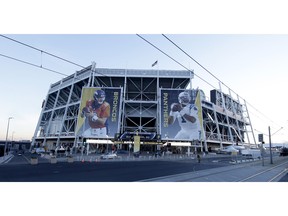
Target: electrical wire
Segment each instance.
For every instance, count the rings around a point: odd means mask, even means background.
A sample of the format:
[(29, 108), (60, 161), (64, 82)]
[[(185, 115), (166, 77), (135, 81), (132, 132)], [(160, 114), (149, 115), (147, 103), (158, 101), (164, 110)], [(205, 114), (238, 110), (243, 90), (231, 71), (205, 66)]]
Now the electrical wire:
[(272, 122), (270, 123), (277, 124), (269, 118), (264, 114), (257, 109), (251, 104), (247, 102), (244, 98), (240, 96), (233, 90), (218, 78), (211, 72), (202, 65), (190, 55), (174, 42), (164, 34), (161, 35), (164, 37), (175, 46), (187, 56), (191, 59), (203, 69), (213, 77), (219, 82), (225, 86), (240, 98), (246, 102), (251, 107), (262, 115), (270, 121)]
[[(268, 117), (257, 109), (251, 104), (244, 99), (244, 98), (240, 96), (228, 86), (224, 83), (211, 72), (202, 65), (197, 61), (193, 58), (186, 52), (170, 39), (165, 35), (163, 33), (162, 36), (166, 38), (169, 41), (181, 51), (196, 63), (203, 69), (207, 72), (219, 82), (225, 86), (229, 89), (240, 98), (245, 101), (246, 105), (247, 104), (257, 112), (259, 113), (267, 119), (272, 123), (278, 125), (278, 124), (273, 121)], [(135, 34), (149, 44), (162, 53), (184, 68), (189, 71), (192, 71), (186, 67), (182, 64), (170, 56), (155, 45), (138, 34)], [(198, 75), (194, 73), (196, 77), (200, 78), (203, 81), (212, 87), (212, 88), (217, 89), (211, 84), (205, 80), (203, 79)]]
[(0, 53), (0, 56), (13, 60), (26, 64), (32, 66), (40, 68), (54, 73), (64, 76), (68, 77), (69, 75), (53, 70), (50, 69), (42, 66), (43, 65), (39, 66), (38, 65), (22, 60), (12, 57), (5, 55)]
[(178, 61), (169, 55), (165, 52), (163, 51), (159, 48), (147, 40), (143, 37), (138, 34), (136, 34), (137, 36), (149, 44), (162, 53), (175, 62), (187, 70), (191, 72), (197, 77), (207, 84), (211, 86), (212, 88), (216, 88), (214, 86), (202, 78), (198, 75), (193, 72), (195, 71), (192, 71)]
[(37, 48), (27, 44), (11, 38), (7, 36), (0, 34), (0, 36), (7, 39), (20, 44), (22, 45), (38, 51), (42, 53), (44, 53), (51, 56), (59, 59), (66, 62), (70, 63), (79, 67), (84, 68), (82, 69), (87, 68), (83, 66), (78, 64), (71, 61), (55, 55), (47, 52), (43, 50)]
[[(70, 76), (47, 68), (42, 67), (42, 55), (43, 53), (59, 59), (61, 60), (77, 66), (82, 68), (83, 69), (87, 68), (83, 66), (71, 61), (58, 56), (40, 49), (22, 42), (19, 41), (4, 35), (0, 34), (0, 36), (4, 38), (27, 47), (38, 51), (41, 52), (41, 64), (40, 68), (56, 73), (61, 74), (59, 75)], [(9, 58), (24, 63), (29, 64), (33, 66), (40, 67), (31, 63), (27, 62), (11, 57), (3, 55), (1, 56)], [(96, 74), (99, 74), (105, 77), (107, 77), (108, 76), (102, 73), (97, 72), (97, 70), (93, 70), (92, 72)]]
[[(42, 66), (42, 65), (40, 66), (26, 61), (19, 59), (9, 56), (5, 55), (0, 53), (0, 56), (16, 61), (32, 66), (45, 70), (55, 73), (59, 75), (66, 76), (64, 77), (68, 77), (71, 76), (66, 74), (50, 69)], [(77, 78), (79, 77), (73, 77), (77, 80), (82, 81), (82, 79)], [(102, 73), (95, 72), (97, 71), (93, 71), (91, 72), (100, 74)], [(102, 75), (105, 76), (106, 78), (106, 75)]]
[[(36, 67), (55, 73), (64, 76), (68, 77), (69, 75), (50, 69), (42, 66), (42, 55), (43, 53), (59, 59), (82, 68), (87, 68), (83, 66), (71, 61), (58, 56), (40, 49), (35, 47), (19, 41), (4, 35), (0, 34), (0, 36), (7, 39), (25, 46), (38, 51), (41, 52), (41, 66), (39, 66), (29, 62), (15, 58), (2, 54), (0, 54), (0, 56), (4, 57), (23, 63)], [(202, 65), (190, 55), (180, 47), (173, 41), (164, 34), (161, 35), (166, 38), (169, 41), (187, 56), (213, 77), (219, 82), (225, 86), (238, 96), (238, 94), (237, 93), (224, 83), (211, 72)], [(208, 82), (192, 71), (186, 67), (174, 58), (169, 55), (153, 44), (138, 34), (136, 34), (136, 35), (149, 44), (159, 51), (178, 64), (184, 68), (188, 71), (192, 72), (194, 75), (213, 88), (216, 89), (212, 84)], [(269, 118), (257, 109), (251, 104), (246, 101), (247, 104), (262, 115), (273, 123), (277, 124), (274, 122)], [(104, 76), (107, 76), (101, 73), (100, 73), (98, 73)], [(240, 95), (239, 97), (244, 100)], [(99, 72), (94, 71), (93, 72), (97, 73)]]
[(232, 89), (227, 86), (219, 79), (214, 75), (207, 69), (197, 61), (193, 58), (186, 52), (175, 43), (169, 38), (164, 34), (161, 35), (166, 38), (169, 41), (180, 50), (191, 59), (196, 63), (207, 72), (217, 80), (227, 87), (228, 88), (232, 90), (233, 91)]

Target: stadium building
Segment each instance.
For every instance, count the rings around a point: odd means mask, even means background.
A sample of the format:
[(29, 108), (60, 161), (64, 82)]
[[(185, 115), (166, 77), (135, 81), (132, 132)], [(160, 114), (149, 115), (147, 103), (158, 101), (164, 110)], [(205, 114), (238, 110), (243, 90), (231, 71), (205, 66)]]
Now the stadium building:
[[(85, 146), (91, 152), (101, 149), (116, 148), (127, 149), (133, 147), (135, 151), (155, 151), (166, 145), (182, 147), (185, 152), (190, 147), (206, 152), (232, 144), (245, 145), (252, 143), (256, 144), (253, 131), (245, 101), (241, 104), (239, 98), (233, 99), (231, 94), (225, 94), (219, 89), (210, 90), (210, 101), (202, 90), (193, 88), (193, 71), (167, 70), (114, 69), (96, 68), (94, 64), (65, 78), (51, 85), (45, 100), (42, 104), (42, 109), (32, 141), (32, 147), (44, 147), (49, 151), (61, 147), (75, 149)], [(194, 114), (194, 119), (189, 119), (187, 115)], [(179, 108), (179, 103), (183, 103)], [(188, 123), (192, 126), (187, 127)]]

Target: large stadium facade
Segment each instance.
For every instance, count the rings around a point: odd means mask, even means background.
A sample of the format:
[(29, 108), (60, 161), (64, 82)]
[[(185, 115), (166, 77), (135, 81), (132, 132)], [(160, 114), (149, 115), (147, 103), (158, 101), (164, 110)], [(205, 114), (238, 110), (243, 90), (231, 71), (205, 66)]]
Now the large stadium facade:
[[(90, 150), (104, 145), (109, 146), (115, 146), (126, 149), (133, 146), (135, 136), (140, 137), (140, 151), (147, 149), (151, 151), (159, 149), (167, 143), (177, 144), (177, 146), (190, 146), (201, 151), (212, 151), (233, 144), (244, 145), (256, 143), (246, 104), (240, 102), (239, 98), (233, 99), (231, 94), (225, 94), (219, 89), (210, 90), (210, 101), (202, 90), (193, 88), (193, 71), (166, 70), (114, 69), (96, 68), (92, 65), (65, 78), (51, 85), (45, 100), (43, 101), (41, 114), (32, 140), (32, 147), (44, 147), (49, 151), (61, 146), (75, 148), (84, 144), (90, 145)], [(181, 128), (178, 123), (168, 124), (171, 112), (171, 103), (177, 103), (180, 92), (188, 92), (191, 100), (199, 114), (200, 129), (198, 138), (181, 137), (176, 134)], [(110, 105), (109, 116), (105, 125), (107, 129), (105, 136), (100, 136), (96, 130), (88, 130), (94, 122), (85, 120), (88, 101), (92, 101), (94, 94), (97, 90), (105, 92), (105, 101)]]

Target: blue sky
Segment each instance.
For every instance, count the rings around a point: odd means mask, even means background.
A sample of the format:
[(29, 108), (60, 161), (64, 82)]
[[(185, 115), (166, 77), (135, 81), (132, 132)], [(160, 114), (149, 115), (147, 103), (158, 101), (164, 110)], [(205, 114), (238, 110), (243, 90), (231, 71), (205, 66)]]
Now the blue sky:
[[(285, 99), (288, 65), (288, 35), (265, 34), (169, 34), (166, 35), (225, 84), (220, 86), (225, 93), (229, 93), (228, 86), (248, 103), (248, 108), (255, 134), (261, 133), (268, 134), (268, 126), (271, 126), (271, 134), (283, 127), (284, 128), (272, 136), (272, 142), (284, 142), (288, 141), (287, 133), (288, 121), (286, 110), (288, 103)], [(158, 65), (152, 69), (172, 69), (183, 70), (183, 68), (134, 34), (4, 34), (4, 35), (29, 45), (87, 67), (95, 60), (97, 67), (110, 68), (122, 68), (151, 69), (151, 64), (158, 59)], [(46, 96), (50, 85), (65, 77), (64, 76), (2, 57), (0, 57), (1, 64), (0, 99), (5, 106), (1, 107), (0, 139), (5, 139), (8, 116), (15, 117), (10, 122), (10, 126), (8, 138), (16, 140), (21, 139), (30, 139), (33, 135), (41, 110), (41, 103)], [(81, 68), (48, 55), (0, 37), (0, 54), (13, 57), (69, 75)], [(219, 82), (180, 51), (160, 34), (140, 34), (145, 38), (170, 55), (186, 67), (190, 69), (213, 86), (219, 88)], [(211, 87), (196, 77), (193, 81), (193, 87), (204, 89), (208, 98)]]

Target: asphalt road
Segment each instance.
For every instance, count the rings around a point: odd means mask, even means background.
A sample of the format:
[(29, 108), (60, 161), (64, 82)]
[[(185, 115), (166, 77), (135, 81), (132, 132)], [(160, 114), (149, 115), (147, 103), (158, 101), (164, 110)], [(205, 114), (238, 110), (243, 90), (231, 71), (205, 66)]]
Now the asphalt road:
[(36, 165), (30, 165), (25, 156), (16, 156), (8, 163), (0, 165), (0, 181), (3, 182), (130, 182), (137, 181), (164, 176), (212, 168), (229, 165), (229, 160), (224, 158), (222, 161), (216, 163), (212, 161), (214, 159), (203, 159), (200, 164), (195, 160), (162, 160), (140, 161), (111, 161), (89, 162), (77, 162), (71, 163), (63, 162), (59, 162), (55, 164), (46, 163), (39, 163)]

